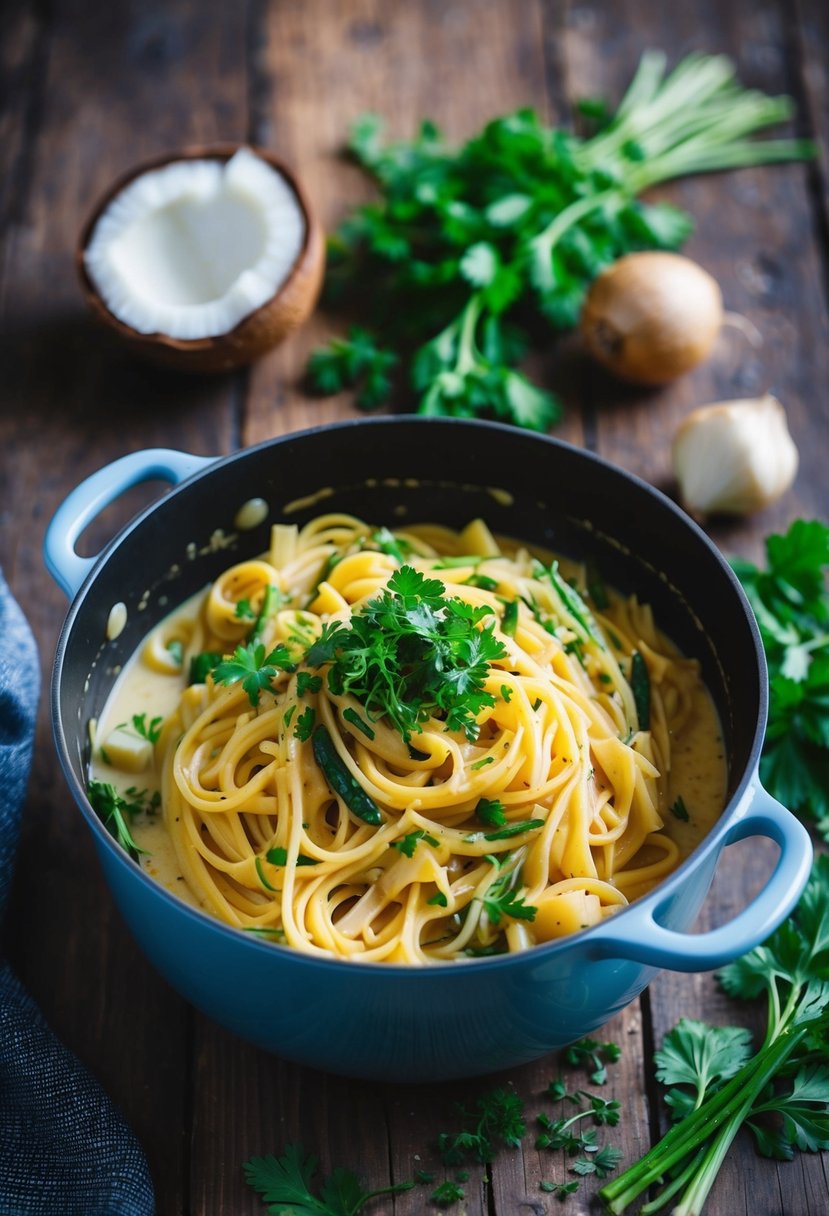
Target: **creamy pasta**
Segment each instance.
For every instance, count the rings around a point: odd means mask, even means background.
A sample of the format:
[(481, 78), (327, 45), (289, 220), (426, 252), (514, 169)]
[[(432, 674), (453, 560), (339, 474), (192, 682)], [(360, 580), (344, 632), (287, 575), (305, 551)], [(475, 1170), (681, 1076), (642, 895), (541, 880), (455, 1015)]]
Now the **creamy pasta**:
[[(92, 777), (115, 784), (128, 806), (147, 805), (131, 825), (143, 865), (167, 885), (225, 923), (313, 955), (364, 961), (427, 964), (527, 948), (596, 925), (669, 875), (719, 814), (724, 801), (725, 767), (716, 715), (694, 659), (684, 658), (658, 629), (648, 606), (605, 589), (580, 568), (492, 534), (480, 519), (458, 532), (431, 523), (388, 532), (346, 515), (322, 515), (303, 527), (276, 525), (268, 554), (231, 566), (210, 586), (156, 627), (117, 684), (96, 731)], [(160, 792), (160, 811), (134, 795), (136, 783)], [(134, 752), (116, 747), (118, 733), (140, 737)]]

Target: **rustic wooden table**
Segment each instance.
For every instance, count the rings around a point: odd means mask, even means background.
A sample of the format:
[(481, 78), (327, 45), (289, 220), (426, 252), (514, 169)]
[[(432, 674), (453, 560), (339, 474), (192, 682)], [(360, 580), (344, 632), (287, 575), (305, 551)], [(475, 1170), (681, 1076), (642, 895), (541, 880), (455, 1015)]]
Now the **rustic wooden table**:
[[(790, 495), (754, 520), (714, 532), (725, 551), (759, 556), (762, 536), (798, 515), (827, 517), (829, 174), (825, 153), (829, 122), (829, 10), (823, 0), (702, 0), (667, 6), (659, 0), (410, 0), (396, 5), (377, 0), (167, 0), (163, 3), (11, 2), (3, 8), (0, 53), (6, 88), (0, 101), (0, 218), (6, 240), (0, 270), (3, 341), (0, 431), (0, 561), (39, 639), (44, 685), (32, 788), (23, 827), (15, 896), (6, 927), (6, 950), (53, 1026), (121, 1106), (147, 1150), (162, 1216), (243, 1216), (263, 1209), (241, 1180), (241, 1162), (298, 1140), (319, 1152), (323, 1168), (352, 1165), (375, 1187), (437, 1165), (433, 1136), (452, 1124), (452, 1108), (495, 1082), (405, 1088), (352, 1082), (297, 1067), (249, 1047), (190, 1008), (148, 967), (118, 918), (58, 768), (50, 733), (46, 682), (65, 603), (43, 568), (40, 548), (45, 524), (66, 492), (84, 476), (119, 454), (156, 445), (218, 455), (289, 430), (352, 415), (348, 399), (314, 401), (300, 386), (306, 352), (331, 326), (324, 316), (245, 374), (187, 379), (136, 364), (87, 318), (73, 274), (73, 246), (91, 203), (116, 175), (151, 154), (193, 142), (248, 139), (274, 149), (299, 171), (328, 227), (369, 188), (337, 155), (350, 119), (366, 109), (387, 115), (392, 132), (407, 135), (428, 114), (460, 138), (497, 112), (530, 103), (550, 121), (567, 122), (574, 96), (619, 95), (644, 47), (664, 47), (673, 58), (697, 48), (733, 54), (746, 81), (798, 99), (798, 129), (823, 141), (820, 164), (751, 170), (679, 183), (661, 193), (695, 214), (698, 225), (687, 249), (718, 277), (728, 306), (753, 320), (765, 337), (760, 353), (727, 341), (709, 363), (667, 390), (645, 394), (618, 387), (564, 342), (534, 368), (567, 401), (566, 419), (556, 432), (662, 485), (668, 484), (668, 445), (676, 422), (695, 404), (774, 388), (785, 403), (801, 454), (801, 471)], [(683, 1014), (722, 1022), (745, 1017), (720, 994), (712, 975), (660, 976), (639, 1001), (605, 1028), (624, 1051), (605, 1088), (623, 1101), (624, 1119), (614, 1138), (631, 1162), (663, 1123), (649, 1061), (664, 1032)], [(792, 1165), (760, 1160), (742, 1139), (733, 1147), (707, 1208), (709, 1216), (821, 1216), (829, 1210), (826, 1158), (800, 1156)], [(490, 1170), (473, 1170), (460, 1211), (493, 1215), (592, 1210), (589, 1183), (563, 1207), (539, 1190), (540, 1178), (566, 1178), (566, 1161), (530, 1149), (503, 1153)], [(734, 913), (767, 874), (768, 859), (756, 848), (730, 850), (699, 927)], [(560, 1062), (552, 1057), (494, 1080), (515, 1087), (533, 1117)], [(110, 511), (87, 541), (91, 552), (146, 499), (146, 488)], [(369, 1209), (404, 1214), (429, 1211), (424, 1187)]]

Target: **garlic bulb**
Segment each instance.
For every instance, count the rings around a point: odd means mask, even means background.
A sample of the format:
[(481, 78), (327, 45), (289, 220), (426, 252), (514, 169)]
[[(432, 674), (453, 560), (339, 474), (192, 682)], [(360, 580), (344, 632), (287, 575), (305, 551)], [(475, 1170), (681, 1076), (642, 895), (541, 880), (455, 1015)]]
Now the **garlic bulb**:
[(789, 432), (783, 407), (774, 396), (768, 394), (761, 398), (729, 401), (703, 406), (691, 412), (678, 429), (672, 447), (673, 467), (684, 506), (692, 513), (704, 515), (717, 512), (745, 515), (759, 509), (781, 496), (794, 480), (798, 464), (798, 452)]

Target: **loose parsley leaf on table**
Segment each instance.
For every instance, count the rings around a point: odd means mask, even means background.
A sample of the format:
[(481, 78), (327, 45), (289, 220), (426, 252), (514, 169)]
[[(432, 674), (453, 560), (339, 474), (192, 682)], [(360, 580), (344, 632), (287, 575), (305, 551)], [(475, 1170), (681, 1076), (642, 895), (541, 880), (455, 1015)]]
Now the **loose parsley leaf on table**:
[(616, 1063), (621, 1055), (621, 1048), (613, 1042), (601, 1042), (590, 1037), (584, 1037), (566, 1047), (563, 1054), (564, 1061), (571, 1066), (585, 1068), (594, 1084), (604, 1084), (607, 1079), (607, 1063)]
[(498, 1088), (480, 1096), (472, 1108), (459, 1108), (463, 1126), (456, 1133), (441, 1132), (437, 1138), (437, 1146), (443, 1163), (448, 1166), (455, 1166), (471, 1160), (486, 1164), (494, 1159), (496, 1142), (500, 1140), (509, 1147), (518, 1147), (526, 1130), (523, 1103), (517, 1094), (506, 1088)]
[(342, 1168), (335, 1169), (329, 1177), (323, 1180), (318, 1193), (314, 1191), (318, 1162), (316, 1156), (306, 1153), (302, 1145), (289, 1143), (280, 1157), (268, 1156), (251, 1158), (243, 1167), (246, 1181), (263, 1199), (271, 1216), (356, 1216), (371, 1199), (381, 1195), (401, 1192), (413, 1188), (414, 1182), (403, 1182), (372, 1192), (364, 1192), (354, 1171)]
[(731, 562), (755, 613), (768, 663), (770, 686), (769, 718), (760, 769), (763, 784), (774, 797), (802, 816), (814, 819), (823, 837), (829, 841), (829, 598), (826, 587), (826, 574), (829, 569), (829, 527), (816, 520), (796, 520), (785, 534), (767, 537), (765, 569), (739, 559)]
[(413, 140), (385, 142), (380, 118), (365, 114), (353, 124), (349, 145), (352, 156), (377, 185), (380, 197), (354, 210), (330, 239), (327, 297), (360, 323), (310, 356), (309, 377), (317, 392), (332, 393), (354, 385), (361, 408), (384, 404), (394, 391), (396, 365), (419, 396), (419, 413), (463, 417), (483, 415), (545, 432), (560, 416), (558, 400), (516, 368), (535, 332), (575, 325), (590, 281), (608, 264), (633, 249), (678, 249), (692, 230), (689, 216), (668, 204), (645, 205), (636, 197), (654, 184), (687, 174), (811, 156), (813, 145), (801, 140), (750, 141), (746, 137), (790, 116), (791, 102), (741, 88), (731, 62), (723, 56), (690, 55), (668, 73), (662, 53), (647, 51), (615, 115), (593, 105), (588, 112), (596, 131), (587, 138), (546, 126), (530, 108), (496, 117), (460, 148), (449, 147), (434, 123), (424, 122)]

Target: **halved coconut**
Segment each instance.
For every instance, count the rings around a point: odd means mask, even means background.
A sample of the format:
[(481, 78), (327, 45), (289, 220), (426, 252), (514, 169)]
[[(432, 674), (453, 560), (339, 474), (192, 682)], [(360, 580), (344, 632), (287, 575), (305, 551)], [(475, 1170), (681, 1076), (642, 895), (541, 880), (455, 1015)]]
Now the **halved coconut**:
[(324, 273), (324, 235), (297, 180), (282, 162), (263, 149), (233, 146), (188, 149), (142, 165), (115, 183), (98, 205), (81, 235), (76, 257), (84, 293), (94, 312), (139, 352), (189, 371), (225, 370), (246, 364), (280, 342), (306, 319), (316, 303)]

